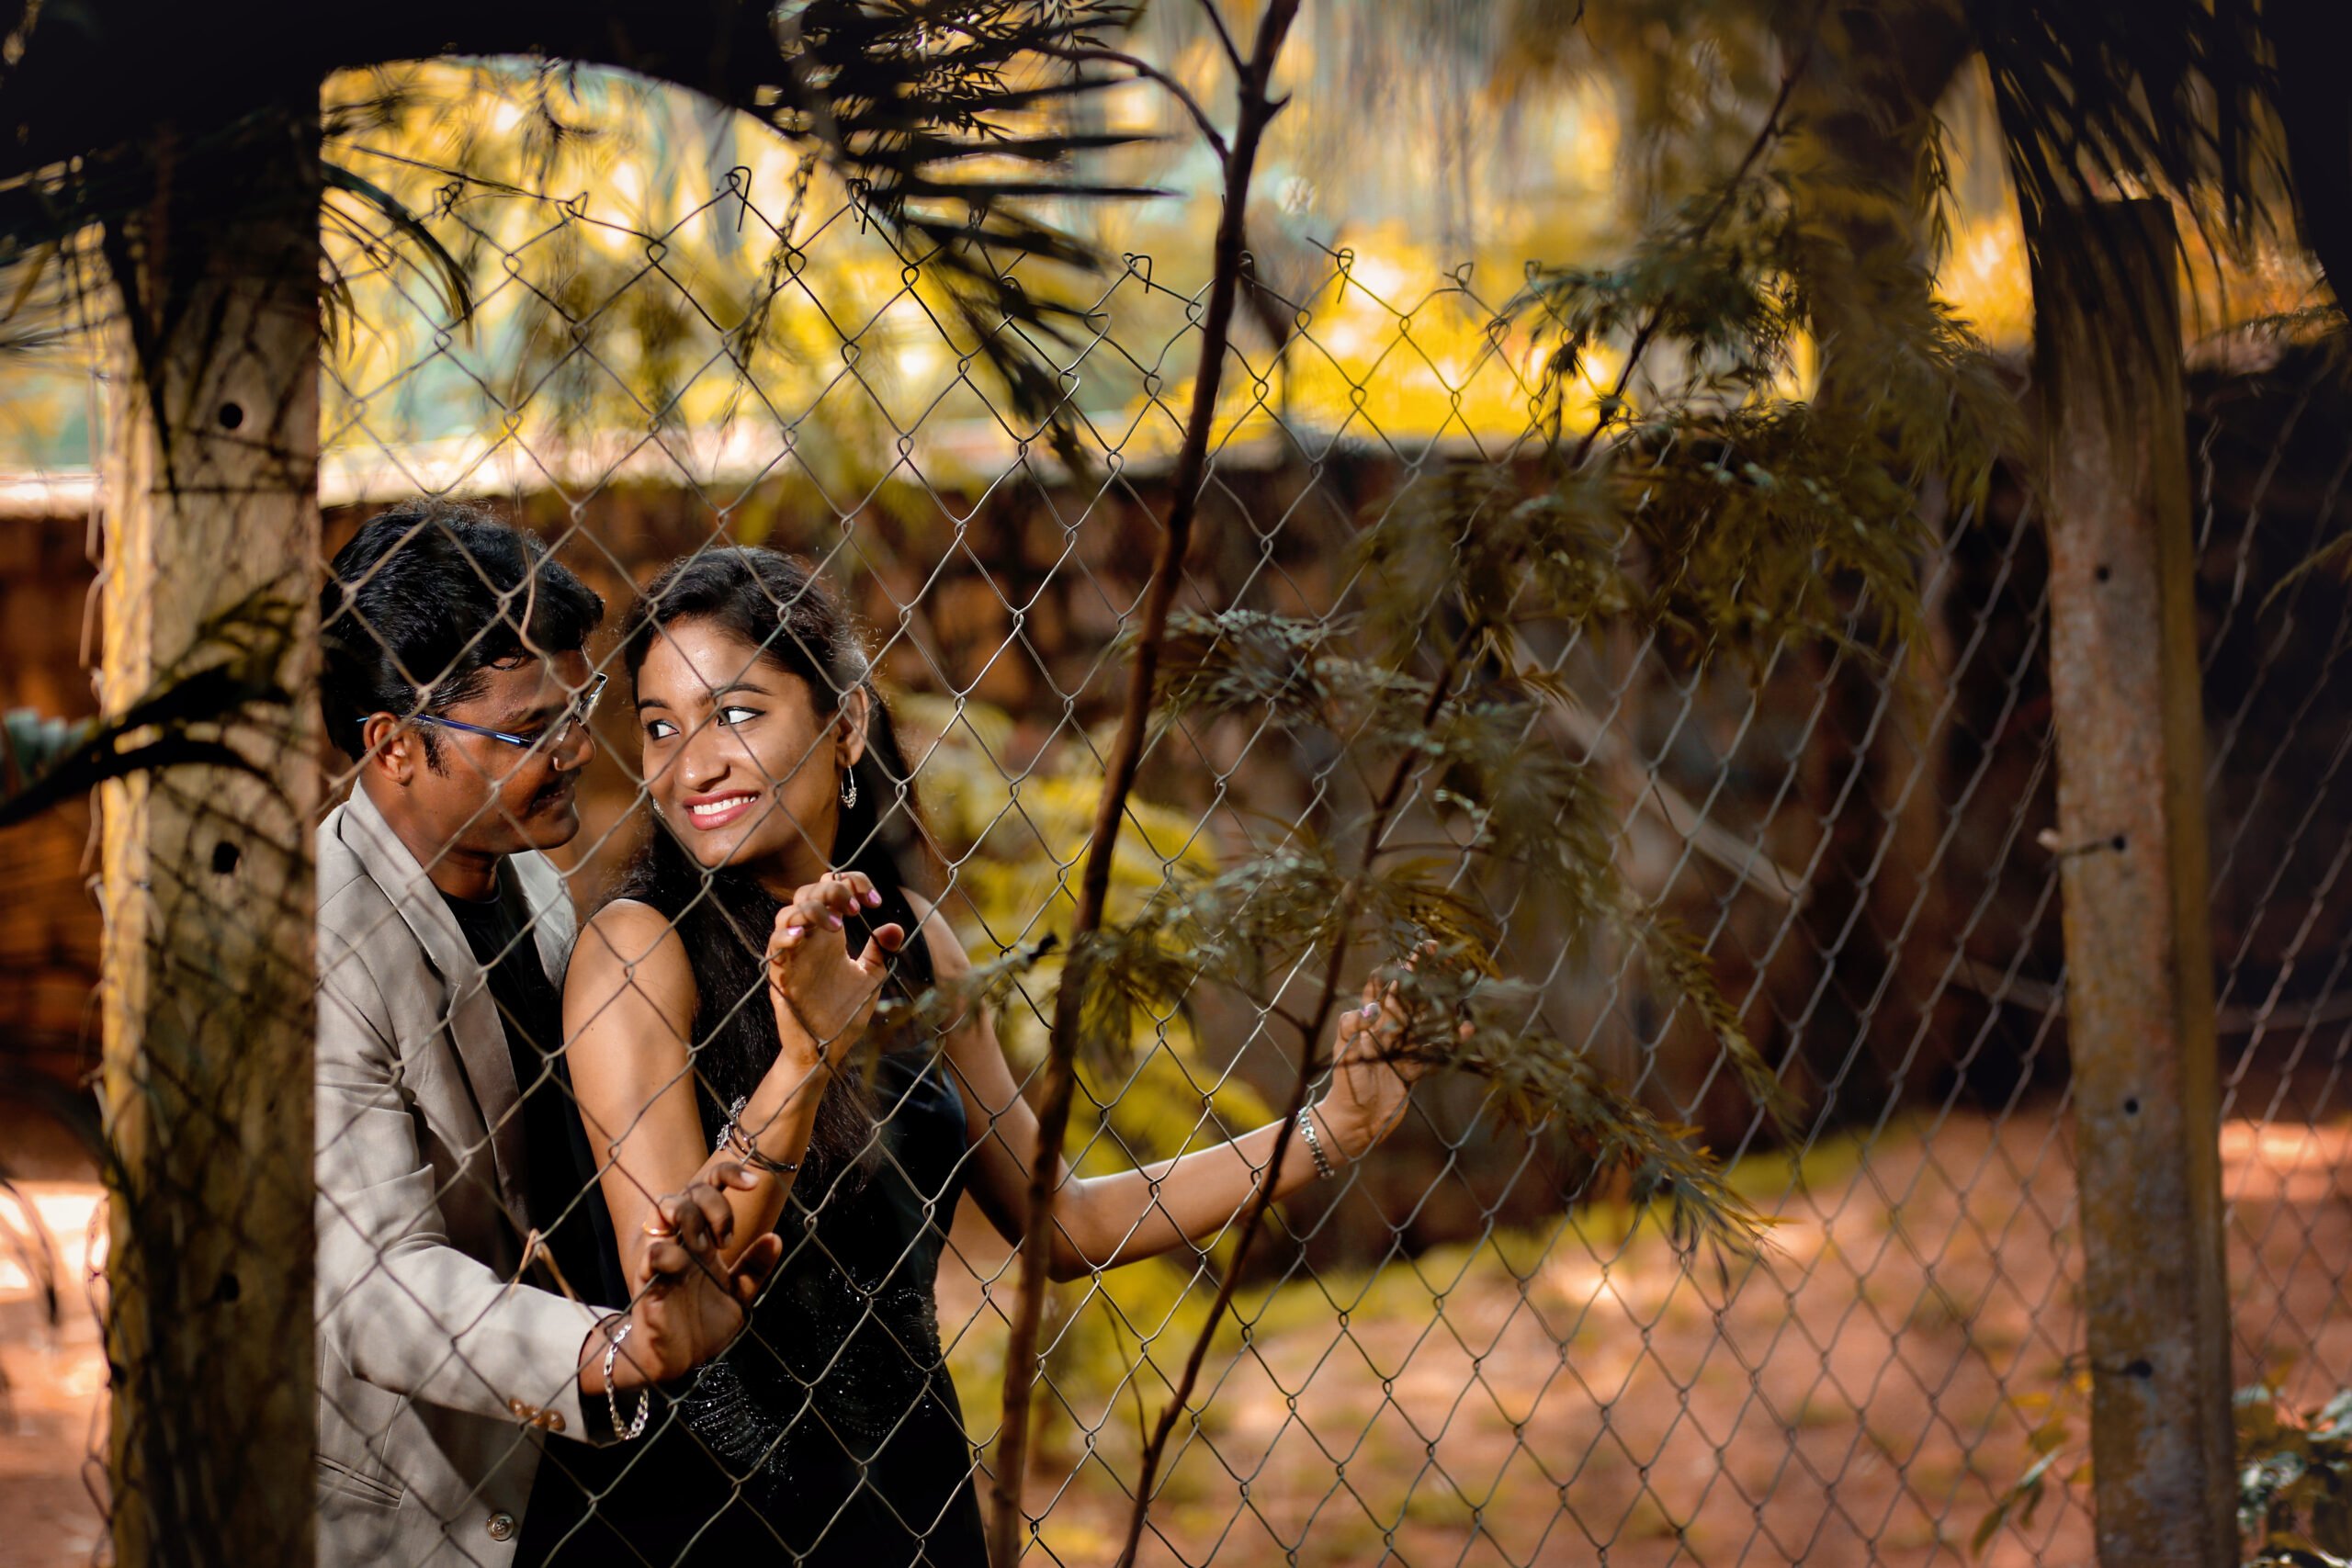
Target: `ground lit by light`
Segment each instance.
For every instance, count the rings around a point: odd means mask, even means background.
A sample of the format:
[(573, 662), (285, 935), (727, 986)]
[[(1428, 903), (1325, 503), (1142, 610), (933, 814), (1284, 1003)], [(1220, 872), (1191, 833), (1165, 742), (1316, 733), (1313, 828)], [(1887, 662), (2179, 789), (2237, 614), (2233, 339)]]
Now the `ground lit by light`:
[[(1887, 1516), (1874, 1559), (1907, 1568), (1942, 1561), (2030, 1457), (2006, 1404), (2045, 1395), (2041, 1367), (2080, 1333), (2067, 1278), (2079, 1266), (2063, 1122), (2019, 1110), (1996, 1127), (1960, 1118), (1925, 1142), (1892, 1130), (1871, 1141), (1861, 1165), (1762, 1198), (1778, 1220), (1770, 1260), (1725, 1279), (1676, 1268), (1648, 1227), (1634, 1226), (1616, 1243), (1589, 1224), (1535, 1260), (1506, 1268), (1483, 1253), (1432, 1254), (1363, 1282), (1347, 1342), (1335, 1348), (1327, 1303), (1287, 1315), (1273, 1303), (1250, 1353), (1220, 1380), (1219, 1442), (1255, 1476), (1250, 1501), (1298, 1529), (1330, 1483), (1329, 1462), (1303, 1434), (1347, 1435), (1370, 1490), (1441, 1433), (1450, 1465), (1496, 1470), (1486, 1529), (1536, 1531), (1561, 1502), (1553, 1487), (1521, 1497), (1507, 1485), (1519, 1443), (1588, 1456), (1570, 1506), (1604, 1522), (1624, 1507), (1611, 1488), (1613, 1444), (1637, 1439), (1673, 1532), (1622, 1532), (1609, 1560), (1662, 1565), (1693, 1537), (1729, 1548), (1754, 1531), (1757, 1508), (1799, 1533), (1843, 1506)], [(62, 1568), (107, 1561), (99, 1502), (105, 1380), (91, 1271), (103, 1266), (104, 1208), (94, 1183), (40, 1182), (21, 1187), (54, 1249), (62, 1301), (52, 1324), (25, 1255), (0, 1246), (0, 1568)], [(2334, 1283), (2352, 1262), (2352, 1235), (2338, 1219), (2352, 1176), (2352, 1124), (2225, 1122), (2220, 1138), (2242, 1369), (2248, 1376), (2274, 1341), (2303, 1347), (2309, 1402), (2339, 1384), (2352, 1350)], [(1883, 1461), (1851, 1452), (1854, 1432), (1912, 1430), (1917, 1392), (1884, 1371), (1946, 1355), (1987, 1415), (1953, 1452), (1941, 1426)], [(1046, 1532), (1070, 1549), (1114, 1532), (1122, 1501), (1080, 1485), (1057, 1504)], [(2004, 1537), (1980, 1561), (2006, 1568), (2088, 1551), (2086, 1517), (2069, 1504), (2037, 1549)], [(1216, 1496), (1170, 1507), (1163, 1528), (1203, 1551), (1226, 1526)], [(1331, 1563), (1375, 1561), (1378, 1535), (1312, 1525)], [(1399, 1528), (1425, 1546), (1447, 1536), (1453, 1517), (1424, 1496)], [(943, 1278), (943, 1317), (980, 1312), (974, 1280)], [(1756, 1500), (1699, 1483), (1727, 1465)], [(0, 1223), (22, 1229), (23, 1210), (0, 1195)], [(1530, 1546), (1529, 1562), (1589, 1561)], [(1792, 1450), (1822, 1471), (1790, 1471)]]
[[(102, 1451), (106, 1368), (98, 1330), (95, 1275), (104, 1268), (105, 1228), (101, 1190), (95, 1183), (50, 1181), (16, 1184), (23, 1201), (0, 1194), (0, 1517), (8, 1522), (0, 1538), (0, 1568), (61, 1568), (106, 1561), (99, 1504), (91, 1490), (103, 1473), (90, 1456)], [(40, 1282), (44, 1259), (54, 1271), (58, 1308), (52, 1320)]]

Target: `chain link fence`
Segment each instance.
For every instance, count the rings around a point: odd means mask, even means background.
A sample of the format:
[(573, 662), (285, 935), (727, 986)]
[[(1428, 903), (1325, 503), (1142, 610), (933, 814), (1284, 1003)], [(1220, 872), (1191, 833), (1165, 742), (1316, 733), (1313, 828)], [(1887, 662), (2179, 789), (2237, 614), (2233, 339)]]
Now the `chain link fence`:
[[(1066, 365), (1079, 441), (1060, 453), (1009, 410), (910, 263), (820, 178), (741, 168), (708, 192), (558, 196), (358, 146), (355, 163), (442, 237), (472, 304), (465, 325), (413, 245), (345, 213), (327, 240), (336, 284), (321, 394), (328, 556), (401, 506), (401, 550), (447, 557), (538, 638), (573, 576), (605, 607), (575, 667), (503, 717), (483, 706), (481, 626), (370, 621), (365, 585), (390, 557), (357, 557), (343, 633), (365, 657), (455, 636), (458, 670), (400, 669), (425, 716), (406, 766), (479, 797), (451, 819), (461, 875), (425, 853), (355, 916), (325, 881), (322, 1075), (382, 1069), (319, 1100), (322, 1507), (399, 1559), (403, 1509), (443, 1498), (435, 1561), (672, 1562), (763, 1540), (778, 1561), (966, 1562), (989, 1486), (1014, 1269), (989, 1083), (931, 1036), (860, 1068), (871, 1134), (795, 1184), (775, 1282), (726, 1361), (653, 1397), (643, 1436), (592, 1447), (603, 1398), (521, 1382), (513, 1368), (562, 1371), (601, 1310), (623, 1306), (645, 1190), (614, 1145), (687, 1127), (700, 1152), (759, 1145), (722, 1039), (746, 1002), (656, 995), (662, 952), (708, 976), (709, 911), (759, 908), (723, 877), (673, 907), (643, 847), (757, 805), (797, 829), (821, 722), (762, 752), (756, 725), (798, 692), (820, 720), (842, 692), (720, 689), (781, 669), (870, 674), (898, 728), (904, 767), (824, 768), (818, 792), (892, 791), (864, 820), (995, 985), (993, 1032), (1018, 1083), (1038, 1070), (1065, 931), (1198, 353), (1199, 282), (1133, 255), (1085, 301)], [(1547, 682), (1526, 727), (1592, 782), (1604, 856), (1634, 897), (1678, 920), (1800, 1113), (1785, 1138), (1638, 942), (1566, 925), (1539, 879), (1463, 879), (1460, 909), (1410, 912), (1477, 923), (1553, 1032), (1724, 1162), (1727, 1190), (1770, 1223), (1758, 1253), (1697, 1248), (1555, 1124), (1515, 1122), (1490, 1082), (1433, 1072), (1386, 1140), (1286, 1198), (1250, 1262), (1153, 1481), (1143, 1562), (2075, 1563), (2091, 1559), (2084, 1328), (2058, 895), (2046, 561), (2030, 484), (2006, 468), (1979, 505), (1926, 498), (1920, 630), (1886, 652), (1881, 605), (1850, 604), (1848, 638), (1786, 642), (1745, 666), (1603, 613), (1517, 650)], [(2191, 376), (2228, 1205), (2237, 1372), (2304, 1411), (2352, 1381), (2343, 1100), (2346, 707), (2336, 690), (2352, 597), (2316, 555), (2337, 530), (2345, 397), (2329, 367), (2289, 349)], [(1234, 356), (1179, 608), (1352, 626), (1383, 565), (1363, 542), (1467, 486), (1497, 519), (1543, 489), (1542, 355), (1510, 299), (1471, 272), (1426, 278), (1343, 250), (1257, 288)], [(1055, 1284), (1024, 1493), (1036, 1561), (1101, 1563), (1118, 1554), (1145, 1449), (1230, 1260), (1232, 1224), (1173, 1195), (1214, 1163), (1135, 1191), (1114, 1252), (1170, 1215), (1157, 1255)], [(1175, 714), (1152, 732), (1114, 881), (1123, 908), (1271, 855), (1377, 794), (1340, 738), (1281, 730), (1266, 713)], [(1084, 1063), (1069, 1160), (1089, 1180), (1213, 1149), (1276, 1121), (1291, 1086), (1278, 984), (1265, 1005), (1181, 987), (1133, 1017), (1130, 1049)], [(797, 652), (725, 667), (686, 613), (627, 642), (632, 604), (673, 562), (741, 564), (743, 547), (784, 553), (814, 574), (755, 578)], [(577, 1030), (582, 957), (637, 1031), (669, 1021), (684, 1075), (530, 1059), (550, 1016)], [(1397, 836), (1435, 858), (1468, 853), (1432, 771), (1403, 797)], [(418, 497), (477, 502), (534, 536), (561, 572), (495, 551)], [(503, 925), (448, 893), (506, 840), (548, 855), (482, 886), (508, 900)], [(419, 947), (446, 1012), (407, 1020), (389, 946)], [(599, 913), (620, 889), (660, 917), (633, 949)], [(855, 630), (809, 654), (811, 593), (836, 599)], [(342, 875), (386, 878), (344, 808)], [(331, 756), (330, 795), (374, 763)], [(550, 1190), (578, 1154), (597, 1179)]]

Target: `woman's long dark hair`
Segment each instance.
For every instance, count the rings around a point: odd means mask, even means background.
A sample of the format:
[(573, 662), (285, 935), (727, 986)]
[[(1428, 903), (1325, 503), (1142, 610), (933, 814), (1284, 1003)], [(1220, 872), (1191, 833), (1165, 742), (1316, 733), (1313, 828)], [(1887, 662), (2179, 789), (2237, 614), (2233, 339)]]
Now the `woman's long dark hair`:
[[(897, 922), (910, 940), (894, 962), (885, 993), (910, 999), (932, 986), (934, 973), (908, 895), (908, 875), (930, 859), (910, 770), (888, 709), (875, 687), (854, 626), (810, 570), (788, 557), (760, 547), (729, 547), (685, 558), (665, 569), (632, 606), (621, 627), (621, 656), (633, 688), (655, 639), (670, 626), (691, 622), (718, 626), (758, 649), (763, 658), (804, 682), (821, 717), (837, 713), (847, 692), (863, 689), (867, 698), (866, 745), (854, 770), (855, 803), (842, 806), (831, 863), (870, 877), (883, 902), (852, 922), (845, 935), (855, 953), (872, 927)], [(697, 863), (657, 815), (655, 827), (616, 884), (613, 896), (643, 901), (668, 918), (685, 946), (697, 987), (691, 1058), (706, 1133), (716, 1133), (737, 1097), (751, 1095), (781, 1050), (765, 976), (765, 950), (780, 904), (741, 867), (709, 871)], [(871, 1158), (875, 1118), (868, 1076), (843, 1064), (819, 1107), (803, 1175), (842, 1173)]]

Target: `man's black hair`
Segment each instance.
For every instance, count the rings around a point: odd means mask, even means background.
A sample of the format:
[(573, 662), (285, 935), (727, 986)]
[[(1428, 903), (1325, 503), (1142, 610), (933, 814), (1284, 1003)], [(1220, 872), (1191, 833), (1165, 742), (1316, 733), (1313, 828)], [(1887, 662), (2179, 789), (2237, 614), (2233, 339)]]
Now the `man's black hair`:
[[(327, 734), (339, 750), (356, 761), (366, 750), (361, 732), (369, 715), (441, 712), (480, 692), (486, 671), (530, 655), (553, 656), (582, 649), (604, 616), (603, 600), (548, 552), (541, 541), (476, 507), (421, 499), (370, 518), (334, 559), (320, 602), (322, 639), (322, 697)], [(429, 765), (439, 765), (432, 728), (421, 731)]]

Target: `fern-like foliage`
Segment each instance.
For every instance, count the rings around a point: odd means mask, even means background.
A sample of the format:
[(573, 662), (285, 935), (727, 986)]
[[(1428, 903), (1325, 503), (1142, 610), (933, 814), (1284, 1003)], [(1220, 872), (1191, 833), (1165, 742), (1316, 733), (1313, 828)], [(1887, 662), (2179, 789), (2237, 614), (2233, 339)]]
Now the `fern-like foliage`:
[[(1531, 609), (1575, 620), (1621, 603), (1699, 651), (1760, 654), (1794, 637), (1845, 640), (1858, 598), (1875, 604), (1883, 640), (1917, 635), (1915, 563), (1927, 541), (1917, 522), (1917, 497), (1930, 487), (1962, 506), (1981, 497), (1999, 455), (2020, 439), (2014, 390), (1962, 319), (1934, 297), (1921, 265), (1878, 255), (1842, 258), (1858, 272), (1905, 267), (1916, 276), (1872, 291), (1887, 306), (1874, 318), (1866, 363), (1809, 399), (1803, 351), (1815, 317), (1807, 279), (1837, 241), (1806, 223), (1795, 179), (1767, 164), (1684, 204), (1618, 268), (1537, 270), (1515, 309), (1553, 348), (1545, 366), (1543, 414), (1564, 465), (1542, 508), (1482, 502), (1480, 512), (1533, 525), (1506, 543), (1488, 538), (1475, 548), (1571, 568), (1566, 581), (1540, 581)], [(1596, 353), (1623, 369), (1592, 400), (1582, 436), (1572, 434)], [(1607, 589), (1585, 581), (1611, 564), (1623, 577)]]
[[(1618, 878), (1611, 845), (1614, 806), (1589, 766), (1561, 750), (1537, 723), (1549, 675), (1495, 662), (1500, 645), (1470, 625), (1456, 640), (1486, 666), (1425, 674), (1408, 669), (1431, 644), (1391, 638), (1370, 617), (1314, 620), (1249, 610), (1175, 616), (1161, 655), (1163, 714), (1200, 721), (1227, 714), (1337, 743), (1375, 788), (1338, 821), (1294, 829), (1279, 847), (1204, 877), (1173, 879), (1139, 911), (1104, 931), (1088, 971), (1090, 1032), (1105, 1041), (1125, 1037), (1118, 1009), (1169, 1009), (1199, 987), (1221, 988), (1301, 1032), (1311, 1049), (1337, 998), (1295, 980), (1337, 950), (1353, 953), (1400, 997), (1413, 1021), (1391, 1047), (1399, 1056), (1482, 1076), (1525, 1122), (1562, 1133), (1597, 1165), (1631, 1172), (1636, 1190), (1668, 1203), (1679, 1238), (1747, 1245), (1758, 1228), (1683, 1130), (1659, 1120), (1544, 1022), (1534, 994), (1505, 972), (1503, 934), (1484, 895), (1504, 885), (1531, 886), (1568, 932), (1611, 931), (1649, 954), (1652, 972), (1709, 1026), (1767, 1114), (1783, 1120), (1792, 1111), (1687, 932), (1640, 904)], [(1603, 584), (1588, 554), (1504, 548), (1475, 532), (1444, 534), (1454, 513), (1440, 504), (1365, 538), (1366, 560), (1419, 562), (1426, 601), (1473, 624), (1533, 609), (1530, 583)], [(1395, 831), (1409, 792), (1415, 821), (1448, 834), (1451, 849), (1403, 842)], [(1611, 588), (1578, 596), (1579, 611), (1628, 603)], [(1544, 527), (1523, 516), (1509, 538), (1543, 540)]]
[[(1799, 1113), (1690, 932), (1625, 885), (1617, 855), (1626, 801), (1606, 765), (1546, 721), (1577, 698), (1565, 673), (1529, 652), (1623, 630), (1671, 642), (1694, 667), (1726, 659), (1759, 668), (1794, 641), (1847, 645), (1881, 659), (1923, 637), (1917, 569), (1930, 544), (1921, 498), (1964, 505), (1983, 494), (1997, 454), (2017, 439), (2014, 389), (1913, 260), (1847, 254), (1808, 221), (1806, 196), (1768, 125), (1739, 170), (1674, 208), (1614, 265), (1537, 268), (1499, 324), (1544, 350), (1533, 439), (1515, 460), (1439, 463), (1358, 537), (1348, 600), (1317, 615), (1246, 607), (1176, 614), (1158, 653), (1159, 722), (1293, 734), (1302, 755), (1332, 759), (1315, 778), (1317, 811), (1267, 851), (1202, 875), (1171, 874), (1162, 891), (1106, 926), (1064, 978), (1083, 980), (1090, 1042), (1114, 1047), (1142, 1014), (1164, 1017), (1206, 987), (1227, 991), (1297, 1037), (1307, 1072), (1319, 1067), (1334, 1009), (1369, 970), (1408, 1005), (1413, 1022), (1394, 1051), (1486, 1078), (1504, 1105), (1668, 1204), (1681, 1240), (1748, 1246), (1762, 1222), (1724, 1186), (1712, 1156), (1550, 1023), (1506, 925), (1570, 944), (1602, 940), (1638, 958), (1647, 984), (1712, 1038), (1764, 1122), (1787, 1132)], [(1871, 276), (1888, 305), (1871, 321), (1869, 353), (1845, 355), (1834, 385), (1814, 383), (1815, 280), (1833, 260), (1838, 276)]]

